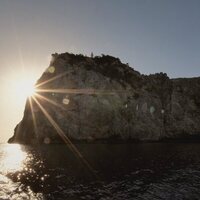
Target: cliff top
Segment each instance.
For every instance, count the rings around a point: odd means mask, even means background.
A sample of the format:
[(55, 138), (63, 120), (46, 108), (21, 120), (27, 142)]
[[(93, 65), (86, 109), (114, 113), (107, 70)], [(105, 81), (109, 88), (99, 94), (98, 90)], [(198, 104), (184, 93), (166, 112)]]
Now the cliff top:
[(54, 65), (58, 60), (65, 62), (70, 65), (73, 66), (85, 67), (88, 71), (92, 70), (96, 72), (100, 73), (104, 76), (108, 77), (119, 82), (123, 85), (125, 83), (131, 84), (130, 85), (135, 88), (142, 85), (146, 83), (146, 81), (164, 81), (169, 80), (169, 78), (166, 73), (158, 73), (147, 75), (141, 74), (132, 67), (130, 67), (128, 63), (125, 64), (121, 62), (122, 61), (118, 58), (108, 55), (101, 54), (101, 56), (95, 56), (91, 55), (91, 57), (85, 56), (81, 54), (76, 54), (65, 52), (67, 53), (62, 53), (60, 54), (56, 53), (52, 54), (52, 61), (50, 65)]

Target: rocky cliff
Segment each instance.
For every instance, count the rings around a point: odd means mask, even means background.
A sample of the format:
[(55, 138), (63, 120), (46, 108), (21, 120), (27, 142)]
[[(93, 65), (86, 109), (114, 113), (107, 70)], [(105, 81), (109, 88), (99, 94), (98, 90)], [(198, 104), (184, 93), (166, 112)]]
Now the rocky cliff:
[(126, 139), (156, 141), (169, 138), (179, 138), (196, 137), (200, 135), (200, 78), (192, 78), (170, 79), (165, 73), (161, 73), (147, 76), (141, 74), (126, 64), (121, 63), (120, 59), (105, 55), (93, 57), (65, 53), (63, 54), (53, 54), (51, 64), (36, 83), (37, 91), (35, 95), (27, 100), (23, 119), (15, 128), (14, 136), (8, 140), (11, 143), (50, 143), (61, 142), (66, 139), (66, 136), (72, 140), (91, 141), (99, 140), (103, 139), (108, 140), (128, 140)]

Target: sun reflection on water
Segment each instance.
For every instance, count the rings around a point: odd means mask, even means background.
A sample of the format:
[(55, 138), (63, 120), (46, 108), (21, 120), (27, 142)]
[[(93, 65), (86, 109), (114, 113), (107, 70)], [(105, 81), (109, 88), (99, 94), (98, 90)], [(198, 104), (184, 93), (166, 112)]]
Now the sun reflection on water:
[(33, 156), (25, 151), (23, 151), (23, 146), (16, 144), (4, 144), (0, 145), (0, 199), (8, 199), (12, 200), (21, 199), (27, 200), (25, 199), (43, 199), (43, 195), (42, 194), (38, 192), (39, 193), (34, 192), (30, 186), (29, 185), (31, 184), (26, 184), (26, 180), (27, 182), (30, 177), (36, 177), (37, 179), (36, 173), (31, 167), (28, 163), (33, 160)]
[(3, 154), (1, 159), (0, 168), (3, 173), (13, 172), (15, 171), (19, 171), (23, 169), (24, 167), (24, 163), (27, 158), (27, 153), (23, 152), (20, 146), (21, 145), (15, 144), (11, 144), (13, 145), (5, 145), (4, 150), (2, 154)]

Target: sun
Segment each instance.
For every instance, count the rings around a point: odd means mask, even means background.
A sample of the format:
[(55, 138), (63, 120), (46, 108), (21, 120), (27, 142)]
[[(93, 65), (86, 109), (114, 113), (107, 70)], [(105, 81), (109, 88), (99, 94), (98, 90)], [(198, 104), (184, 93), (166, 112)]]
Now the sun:
[(14, 88), (16, 95), (20, 95), (20, 96), (25, 98), (30, 97), (34, 95), (36, 91), (33, 81), (29, 79), (24, 77), (25, 78), (21, 78), (23, 79), (17, 81)]
[(32, 75), (31, 73), (27, 74), (19, 73), (21, 74), (16, 74), (12, 76), (9, 82), (9, 89), (10, 97), (12, 102), (15, 102), (16, 105), (23, 105), (25, 101), (26, 103), (27, 98), (32, 97), (36, 94), (36, 89), (35, 84), (36, 80), (35, 79)]

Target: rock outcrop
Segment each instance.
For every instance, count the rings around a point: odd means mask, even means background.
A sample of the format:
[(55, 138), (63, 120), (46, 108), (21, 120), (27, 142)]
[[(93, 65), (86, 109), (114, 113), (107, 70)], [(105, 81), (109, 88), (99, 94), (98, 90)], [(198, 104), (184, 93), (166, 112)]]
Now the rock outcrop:
[(51, 143), (62, 142), (62, 134), (73, 140), (82, 141), (94, 141), (103, 139), (108, 140), (123, 140), (156, 141), (171, 138), (180, 138), (195, 137), (200, 135), (200, 78), (189, 78), (171, 79), (164, 73), (159, 73), (147, 76), (141, 74), (126, 64), (121, 63), (120, 59), (105, 55), (93, 57), (66, 53), (62, 54), (53, 54), (51, 64), (36, 83), (37, 90), (37, 94), (27, 100), (23, 119), (15, 128), (14, 136), (8, 140), (11, 143)]

